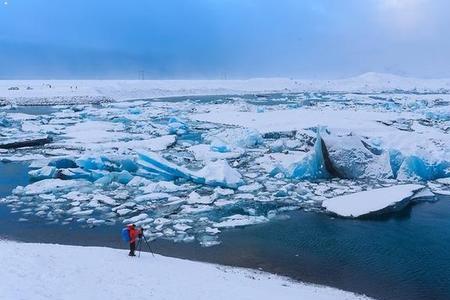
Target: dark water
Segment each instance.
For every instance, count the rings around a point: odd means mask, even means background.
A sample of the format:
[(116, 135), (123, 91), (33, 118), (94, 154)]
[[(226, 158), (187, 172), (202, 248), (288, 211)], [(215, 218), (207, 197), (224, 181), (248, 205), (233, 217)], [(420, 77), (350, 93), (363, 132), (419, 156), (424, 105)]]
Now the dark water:
[(21, 107), (16, 107), (9, 109), (3, 110), (10, 113), (22, 113), (32, 115), (47, 115), (57, 111), (59, 110), (55, 108), (50, 106), (19, 106)]
[[(222, 245), (210, 248), (203, 248), (195, 243), (188, 244), (159, 241), (152, 243), (153, 251), (166, 255), (224, 264), (255, 268), (289, 276), (299, 280), (334, 286), (342, 289), (366, 294), (379, 299), (450, 299), (450, 197), (441, 197), (439, 201), (432, 203), (424, 202), (407, 209), (390, 218), (377, 220), (351, 220), (335, 219), (323, 214), (298, 211), (289, 214), (290, 219), (274, 221), (241, 229), (231, 229), (221, 235)], [(44, 225), (39, 217), (28, 222), (18, 222), (19, 215), (11, 214), (7, 207), (0, 206), (0, 237), (32, 242), (45, 242), (84, 245), (100, 245), (124, 248), (119, 236), (120, 226), (105, 226), (94, 228), (82, 228), (75, 225)], [(11, 164), (0, 164), (0, 196), (6, 195), (18, 184), (27, 184), (26, 165)]]

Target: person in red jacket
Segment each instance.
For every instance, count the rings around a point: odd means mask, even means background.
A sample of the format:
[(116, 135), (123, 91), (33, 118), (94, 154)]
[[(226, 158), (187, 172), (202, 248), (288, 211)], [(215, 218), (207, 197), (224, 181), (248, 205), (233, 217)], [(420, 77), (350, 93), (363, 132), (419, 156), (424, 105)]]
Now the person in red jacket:
[(141, 233), (142, 235), (142, 230), (137, 228), (136, 228), (135, 224), (130, 224), (132, 225), (128, 225), (128, 228), (130, 240), (129, 245), (130, 243), (130, 249), (129, 256), (135, 256), (136, 243), (136, 239), (138, 238)]

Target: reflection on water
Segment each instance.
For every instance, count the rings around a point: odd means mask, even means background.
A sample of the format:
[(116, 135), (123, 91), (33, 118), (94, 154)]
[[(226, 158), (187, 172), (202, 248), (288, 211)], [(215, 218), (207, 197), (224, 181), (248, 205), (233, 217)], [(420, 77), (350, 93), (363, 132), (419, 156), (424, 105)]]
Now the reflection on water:
[[(335, 219), (323, 214), (299, 211), (289, 213), (290, 218), (244, 228), (228, 230), (221, 235), (223, 243), (218, 247), (202, 248), (196, 243), (185, 244), (166, 241), (159, 241), (152, 243), (156, 252), (172, 256), (225, 264), (256, 268), (289, 276), (296, 279), (333, 286), (343, 289), (367, 294), (380, 299), (450, 299), (450, 263), (448, 249), (450, 249), (450, 197), (440, 197), (439, 201), (432, 203), (425, 202), (404, 210), (393, 217), (370, 220), (357, 220)], [(101, 245), (122, 248), (127, 247), (120, 240), (119, 234), (121, 225), (91, 228), (82, 228), (75, 224), (65, 225), (54, 225), (44, 224), (40, 218), (30, 218), (30, 222), (19, 222), (20, 215), (11, 213), (7, 207), (0, 205), (0, 237), (32, 242), (47, 242), (84, 245)], [(0, 164), (0, 196), (5, 196), (17, 185), (23, 185), (28, 182), (27, 167), (21, 164)]]

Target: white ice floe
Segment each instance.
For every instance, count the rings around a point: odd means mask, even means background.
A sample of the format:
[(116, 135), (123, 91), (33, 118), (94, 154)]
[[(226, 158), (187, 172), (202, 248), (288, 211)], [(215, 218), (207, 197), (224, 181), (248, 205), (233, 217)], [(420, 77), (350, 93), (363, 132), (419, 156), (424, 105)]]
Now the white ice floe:
[(98, 194), (93, 196), (93, 201), (98, 201), (98, 202), (106, 204), (112, 206), (117, 205), (117, 202), (113, 199), (111, 197), (104, 195)]
[(70, 139), (70, 143), (84, 145), (88, 146), (94, 143), (104, 143), (114, 141), (127, 137), (122, 124), (102, 121), (87, 121), (78, 123), (74, 125), (66, 128), (65, 134), (64, 136)]
[(196, 176), (204, 180), (205, 184), (215, 186), (219, 186), (232, 188), (236, 188), (243, 183), (242, 175), (235, 169), (229, 166), (226, 160), (218, 160), (220, 161), (210, 162), (202, 169), (195, 173)]
[(254, 192), (259, 190), (263, 188), (263, 187), (264, 186), (257, 182), (253, 183), (248, 185), (245, 185), (241, 186), (237, 189), (241, 192)]
[(113, 149), (115, 150), (115, 153), (124, 154), (128, 154), (133, 153), (133, 150), (138, 149), (144, 149), (148, 151), (162, 151), (166, 149), (175, 143), (176, 139), (175, 135), (167, 135), (165, 136), (157, 137), (145, 139), (126, 141), (117, 141), (98, 143), (94, 144), (86, 145), (86, 148), (90, 150), (103, 151), (107, 151)]
[(158, 182), (148, 182), (143, 186), (139, 189), (146, 193), (169, 192), (174, 192), (186, 190), (188, 187), (181, 185), (177, 185), (170, 181), (160, 181)]
[(142, 213), (138, 215), (127, 219), (124, 219), (123, 222), (125, 224), (131, 224), (135, 223), (139, 221), (141, 221), (148, 218), (148, 215), (146, 213)]
[(441, 184), (448, 185), (450, 186), (450, 177), (445, 177), (447, 178), (440, 178), (436, 180), (437, 182)]
[[(207, 136), (205, 139), (211, 141), (212, 145), (219, 149), (227, 146), (228, 145), (231, 147), (252, 148), (263, 142), (263, 139), (261, 135), (258, 131), (254, 129), (244, 128), (226, 128), (214, 133)], [(217, 146), (218, 143), (221, 146)]]
[(259, 157), (255, 160), (255, 164), (261, 167), (265, 172), (269, 174), (274, 175), (281, 172), (282, 173), (291, 175), (295, 163), (301, 161), (308, 153), (297, 151), (292, 151), (288, 153), (269, 153)]
[(24, 187), (18, 187), (12, 192), (15, 194), (32, 195), (36, 195), (40, 194), (60, 192), (65, 190), (69, 190), (78, 187), (82, 187), (88, 185), (89, 183), (85, 181), (81, 180), (72, 180), (50, 179), (46, 179), (39, 181), (35, 182)]
[(403, 184), (405, 185), (400, 185), (366, 191), (340, 196), (323, 201), (322, 205), (326, 210), (339, 216), (355, 218), (375, 213), (379, 213), (387, 209), (393, 208), (397, 206), (403, 207), (417, 191), (423, 190), (424, 186), (416, 184)]
[(36, 170), (32, 170), (28, 172), (29, 175), (32, 179), (37, 180), (52, 178), (54, 175), (56, 171), (56, 168), (52, 166), (46, 166)]
[(425, 188), (420, 191), (416, 192), (411, 198), (411, 200), (417, 201), (420, 200), (427, 200), (427, 201), (431, 200), (435, 200), (435, 195), (429, 188)]
[(263, 216), (252, 216), (236, 214), (228, 217), (223, 218), (221, 221), (213, 224), (213, 227), (218, 228), (229, 228), (236, 227), (245, 226), (262, 223), (270, 221), (269, 220), (269, 219)]
[(209, 196), (202, 196), (197, 193), (197, 192), (194, 191), (190, 193), (187, 199), (187, 203), (192, 204), (211, 204), (213, 201), (214, 203), (214, 198), (213, 198)]

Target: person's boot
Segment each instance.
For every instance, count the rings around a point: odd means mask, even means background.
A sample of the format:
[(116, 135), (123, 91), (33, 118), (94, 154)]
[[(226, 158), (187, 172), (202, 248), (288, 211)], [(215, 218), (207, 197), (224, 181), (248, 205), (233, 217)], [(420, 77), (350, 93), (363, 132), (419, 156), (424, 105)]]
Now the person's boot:
[(130, 252), (129, 255), (130, 256), (136, 256), (134, 252)]

